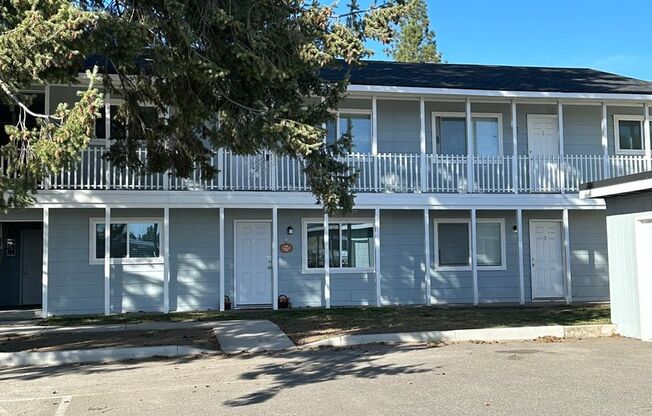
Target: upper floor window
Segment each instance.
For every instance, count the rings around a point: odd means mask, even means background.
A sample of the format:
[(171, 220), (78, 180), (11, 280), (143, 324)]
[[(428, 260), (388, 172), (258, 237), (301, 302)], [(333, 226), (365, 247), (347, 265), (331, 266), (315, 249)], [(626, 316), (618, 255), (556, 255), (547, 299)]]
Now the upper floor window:
[[(434, 142), (433, 147), (438, 154), (451, 154), (464, 155), (468, 153), (467, 149), (466, 118), (464, 113), (433, 113), (433, 126)], [(502, 154), (502, 114), (492, 114), (476, 113), (472, 115), (472, 129), (474, 152), (475, 155), (498, 155)]]
[[(121, 103), (120, 99), (112, 99), (106, 103), (100, 115), (96, 120), (95, 125), (95, 139), (99, 140), (103, 140), (107, 138), (114, 140), (127, 137), (130, 129), (130, 123), (126, 123), (118, 114)], [(159, 115), (157, 109), (152, 106), (143, 105), (139, 108), (143, 110), (141, 115), (143, 124), (152, 123), (158, 119)], [(107, 124), (107, 113), (110, 121)], [(133, 127), (131, 130), (134, 131)]]
[(619, 154), (640, 155), (644, 154), (645, 148), (643, 129), (643, 124), (644, 120), (643, 116), (627, 115), (614, 115), (614, 126), (616, 153)]
[[(329, 267), (335, 271), (371, 271), (374, 266), (374, 230), (372, 220), (331, 220), (329, 224)], [(304, 245), (303, 262), (305, 271), (318, 270), (323, 269), (325, 262), (324, 237), (324, 227), (323, 221), (305, 219), (303, 223), (303, 233)]]
[(349, 130), (351, 132), (352, 140), (352, 151), (359, 153), (371, 153), (371, 135), (371, 112), (367, 110), (343, 110), (338, 112), (336, 121), (327, 123), (327, 143), (333, 143)]

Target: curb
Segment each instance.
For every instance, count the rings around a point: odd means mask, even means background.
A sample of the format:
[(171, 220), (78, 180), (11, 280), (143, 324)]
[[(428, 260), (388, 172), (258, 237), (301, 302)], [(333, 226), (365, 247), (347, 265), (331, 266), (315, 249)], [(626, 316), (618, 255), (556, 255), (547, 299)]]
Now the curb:
[(532, 340), (544, 337), (565, 338), (572, 339), (611, 336), (616, 334), (616, 326), (612, 324), (607, 325), (553, 326), (543, 326), (521, 327), (476, 329), (398, 333), (359, 335), (348, 335), (326, 339), (306, 344), (301, 347), (306, 348), (331, 347), (343, 347), (379, 343), (395, 344), (400, 343), (417, 343), (432, 342), (507, 341)]
[(112, 348), (38, 352), (21, 351), (0, 353), (0, 368), (35, 366), (53, 366), (66, 364), (87, 363), (100, 363), (133, 359), (140, 359), (156, 357), (184, 357), (207, 354), (213, 354), (217, 351), (203, 349), (186, 346), (172, 345), (163, 346)]
[(168, 330), (185, 329), (200, 329), (204, 328), (209, 329), (213, 328), (218, 321), (201, 321), (191, 322), (159, 322), (137, 323), (98, 325), (76, 326), (22, 326), (18, 325), (14, 326), (4, 326), (0, 324), (0, 335), (7, 334), (17, 335), (48, 334), (65, 332), (86, 333), (111, 332)]

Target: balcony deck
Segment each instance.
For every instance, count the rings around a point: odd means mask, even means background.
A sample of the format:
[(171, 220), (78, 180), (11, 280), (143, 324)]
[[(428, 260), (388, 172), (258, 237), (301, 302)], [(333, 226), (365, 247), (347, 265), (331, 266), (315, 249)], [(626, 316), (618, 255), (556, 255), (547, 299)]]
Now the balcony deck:
[[(403, 154), (395, 153), (369, 154), (355, 153), (347, 156), (342, 160), (359, 174), (353, 189), (356, 193), (440, 193), (445, 194), (478, 193), (577, 193), (581, 183), (651, 170), (648, 161), (642, 156), (616, 155), (529, 155), (473, 156), (471, 164), (467, 155)], [(179, 178), (171, 174), (144, 173), (113, 166), (103, 159), (104, 147), (92, 146), (83, 151), (77, 166), (52, 175), (42, 183), (41, 189), (60, 190), (223, 191), (277, 191), (306, 192), (310, 191), (301, 161), (290, 157), (267, 154), (252, 156), (238, 156), (226, 151), (217, 151), (212, 160), (219, 173), (210, 180), (202, 179), (196, 170), (191, 178)], [(146, 164), (146, 151), (140, 150), (138, 156)], [(4, 167), (0, 160), (0, 169)]]

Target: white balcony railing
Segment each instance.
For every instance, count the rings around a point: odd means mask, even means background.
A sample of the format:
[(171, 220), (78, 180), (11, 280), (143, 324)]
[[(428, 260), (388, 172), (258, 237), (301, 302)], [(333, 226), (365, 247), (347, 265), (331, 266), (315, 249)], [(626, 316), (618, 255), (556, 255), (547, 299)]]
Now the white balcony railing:
[[(414, 193), (465, 193), (470, 189), (475, 193), (544, 193), (577, 192), (581, 183), (641, 172), (652, 169), (651, 163), (642, 156), (603, 155), (526, 155), (474, 156), (470, 165), (466, 155), (403, 154), (385, 153), (376, 155), (355, 153), (343, 157), (342, 161), (359, 174), (352, 190), (359, 192)], [(269, 153), (253, 156), (241, 156), (225, 151), (216, 152), (210, 163), (219, 171), (213, 178), (204, 179), (197, 168), (189, 178), (181, 178), (171, 175), (148, 173), (112, 166), (103, 158), (104, 148), (94, 146), (83, 151), (77, 165), (53, 174), (43, 182), (43, 188), (59, 190), (105, 190), (246, 191), (310, 191), (302, 161), (288, 156), (277, 156)], [(0, 159), (0, 174), (13, 174), (6, 161)], [(144, 166), (147, 162), (147, 152), (140, 149), (136, 154)], [(469, 187), (469, 167), (472, 172), (473, 186)]]

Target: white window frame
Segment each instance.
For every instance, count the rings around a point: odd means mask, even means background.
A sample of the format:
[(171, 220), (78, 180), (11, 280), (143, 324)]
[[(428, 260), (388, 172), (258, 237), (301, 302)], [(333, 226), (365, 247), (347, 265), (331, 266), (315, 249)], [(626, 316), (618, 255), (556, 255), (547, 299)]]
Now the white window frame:
[[(641, 115), (630, 115), (614, 114), (614, 134), (615, 150), (616, 154), (621, 155), (634, 155), (641, 156), (645, 155), (646, 146), (644, 134), (644, 122), (645, 118)], [(640, 150), (620, 149), (620, 141), (619, 122), (621, 121), (638, 121), (640, 126), (642, 149)]]
[[(466, 112), (443, 112), (433, 111), (431, 114), (431, 146), (433, 154), (437, 154), (437, 118), (442, 117), (462, 118), (466, 121)], [(471, 112), (471, 118), (495, 118), (498, 120), (499, 152), (497, 156), (502, 156), (504, 151), (503, 134), (503, 113), (485, 113)], [(470, 149), (467, 149), (467, 156), (469, 153)]]
[[(503, 218), (478, 218), (475, 223), (500, 223), (501, 254), (501, 264), (496, 266), (488, 266), (478, 265), (479, 270), (507, 270), (506, 257), (506, 242), (505, 219)], [(477, 237), (477, 231), (476, 233), (476, 239)]]
[[(302, 244), (301, 254), (302, 258), (302, 274), (324, 274), (324, 268), (308, 268), (307, 261), (308, 240), (307, 231), (308, 224), (320, 224), (323, 226), (324, 221), (323, 218), (302, 218), (301, 244)], [(374, 261), (371, 267), (359, 267), (351, 268), (335, 267), (331, 266), (329, 269), (331, 273), (345, 274), (360, 273), (371, 273), (375, 272), (375, 263)], [(369, 223), (373, 226), (374, 222), (374, 218), (329, 218), (329, 226), (335, 224), (365, 223)]]
[[(434, 248), (435, 262), (434, 264), (435, 270), (444, 271), (472, 271), (472, 251), (471, 218), (435, 218), (433, 222), (434, 232)], [(468, 266), (440, 266), (439, 256), (438, 225), (441, 223), (463, 223), (467, 224), (468, 232), (469, 249), (468, 256)], [(501, 266), (483, 266), (478, 264), (477, 269), (480, 271), (503, 270), (507, 270), (506, 255), (506, 243), (505, 222), (504, 218), (477, 218), (475, 223), (500, 223), (501, 233)]]
[[(372, 122), (372, 109), (351, 109), (344, 108), (336, 110), (336, 121), (335, 119), (336, 127), (336, 141), (341, 137), (340, 120), (340, 116), (343, 112), (345, 114), (360, 115), (368, 115), (370, 118), (370, 140), (373, 141), (372, 136), (373, 129)], [(365, 153), (352, 151), (351, 154), (367, 154)]]
[[(471, 271), (472, 269), (471, 263), (472, 259), (472, 247), (471, 240), (472, 242), (471, 229), (471, 220), (468, 218), (435, 218), (433, 222), (434, 232), (434, 240), (435, 270), (444, 271)], [(439, 253), (438, 228), (440, 223), (463, 223), (467, 224), (468, 234), (468, 266), (444, 266), (440, 265)]]
[[(113, 141), (111, 133), (111, 123), (105, 120), (106, 126), (105, 130), (106, 138), (98, 138), (94, 136), (93, 137), (88, 145), (103, 146), (107, 144), (106, 140), (108, 137), (109, 143), (108, 141), (109, 146)], [(108, 106), (109, 120), (111, 119), (111, 106), (121, 106), (124, 101), (122, 98), (111, 98), (107, 99), (105, 98), (102, 108), (105, 116), (106, 114)], [(147, 102), (148, 103), (140, 103), (140, 106), (145, 107), (155, 107), (155, 105), (151, 103)]]
[[(140, 223), (155, 223), (159, 225), (159, 257), (154, 257), (132, 258), (128, 257), (122, 258), (110, 258), (110, 264), (160, 264), (164, 263), (163, 253), (163, 219), (159, 217), (118, 217), (116, 218), (111, 218), (111, 224), (126, 224), (129, 228), (129, 224)], [(96, 225), (105, 223), (105, 218), (91, 218), (89, 222), (89, 265), (100, 265), (104, 264), (104, 258), (95, 258), (97, 245), (96, 236)], [(127, 256), (129, 256), (129, 239), (127, 239)]]

